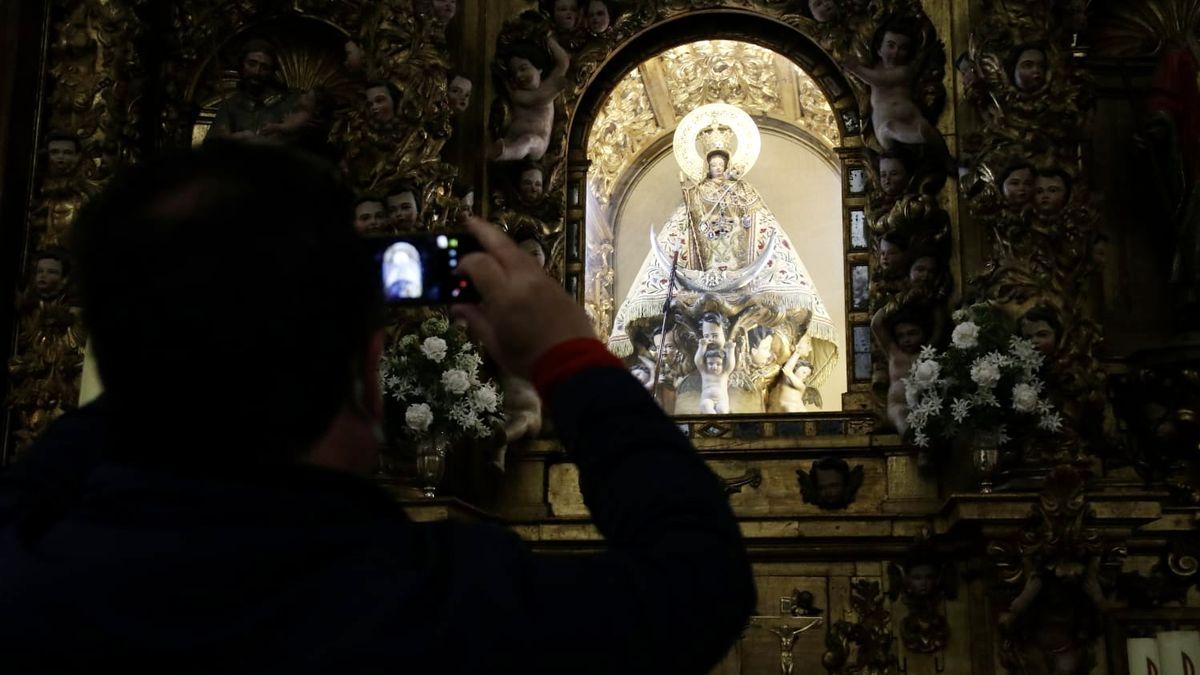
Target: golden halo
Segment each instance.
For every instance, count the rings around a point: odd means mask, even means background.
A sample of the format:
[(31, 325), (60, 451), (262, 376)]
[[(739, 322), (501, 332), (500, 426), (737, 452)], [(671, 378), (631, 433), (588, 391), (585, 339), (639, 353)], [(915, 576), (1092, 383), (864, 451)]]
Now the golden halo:
[(742, 177), (753, 168), (761, 152), (761, 136), (757, 125), (748, 113), (735, 106), (722, 103), (713, 103), (696, 108), (685, 117), (676, 128), (673, 140), (673, 151), (679, 167), (691, 180), (699, 182), (708, 176), (707, 160), (698, 152), (696, 140), (701, 131), (716, 124), (728, 127), (735, 133), (737, 146), (730, 163), (730, 168)]

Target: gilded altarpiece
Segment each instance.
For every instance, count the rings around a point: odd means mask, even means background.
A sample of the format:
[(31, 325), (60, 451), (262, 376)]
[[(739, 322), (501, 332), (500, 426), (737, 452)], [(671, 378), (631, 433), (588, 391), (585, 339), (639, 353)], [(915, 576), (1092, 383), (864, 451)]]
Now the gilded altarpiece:
[[(8, 386), (5, 462), (12, 462), (54, 418), (79, 404), (87, 343), (70, 283), (70, 225), (79, 209), (121, 167), (155, 151), (199, 145), (214, 137), (296, 144), (338, 162), (361, 199), (352, 217), (363, 232), (439, 230), (471, 210), (500, 223), (579, 299), (614, 350), (661, 401), (724, 483), (755, 563), (760, 603), (744, 635), (717, 673), (1125, 673), (1135, 639), (1196, 625), (1198, 508), (1195, 347), (1186, 339), (1195, 281), (1194, 136), (1200, 114), (1195, 1), (833, 0), (462, 1), (56, 0), (45, 5), (45, 47), (28, 49), (43, 85), (34, 139), (36, 161), (12, 161), (31, 175)], [(495, 517), (516, 529), (535, 549), (584, 554), (599, 544), (578, 489), (578, 472), (541, 428), (536, 397), (506, 381), (513, 421), (502, 474), (456, 483), (450, 499), (404, 502), (420, 517)], [(1113, 321), (1115, 243), (1139, 245), (1101, 195), (1133, 166), (1113, 165), (1098, 131), (1121, 128), (1104, 102), (1125, 95), (1139, 108), (1125, 138), (1148, 175), (1164, 177), (1154, 193), (1178, 334), (1149, 350), (1105, 350), (1105, 325)], [(978, 433), (967, 408), (916, 396), (936, 358), (995, 333), (1037, 372), (1037, 428)], [(654, 223), (635, 256), (651, 273), (678, 252), (685, 265), (623, 316), (622, 269), (618, 240), (634, 227), (616, 216), (658, 162), (673, 158), (684, 177), (662, 201), (680, 205), (677, 220)], [(809, 153), (833, 186), (820, 195), (836, 209), (828, 249), (788, 234), (788, 222), (764, 206), (770, 150)], [(815, 290), (816, 303), (761, 280), (788, 270)], [(927, 418), (960, 414), (953, 437), (930, 441)], [(804, 259), (832, 259), (830, 276), (807, 280)], [(975, 336), (963, 325), (984, 314), (995, 319)], [(820, 389), (836, 369), (839, 390)], [(1026, 405), (1010, 382), (1012, 407)]]

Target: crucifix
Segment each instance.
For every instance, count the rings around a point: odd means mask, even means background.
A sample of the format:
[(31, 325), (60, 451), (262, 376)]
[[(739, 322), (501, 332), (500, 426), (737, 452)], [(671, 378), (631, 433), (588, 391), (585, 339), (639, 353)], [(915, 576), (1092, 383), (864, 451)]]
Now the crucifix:
[[(821, 624), (823, 620), (821, 616), (810, 616), (796, 615), (788, 611), (784, 611), (778, 616), (752, 616), (749, 624), (769, 631), (778, 637), (780, 641), (780, 672), (784, 675), (792, 675), (794, 667), (794, 656), (793, 652), (796, 639), (799, 635), (812, 629)], [(791, 607), (791, 598), (781, 598), (781, 608), (785, 606)]]

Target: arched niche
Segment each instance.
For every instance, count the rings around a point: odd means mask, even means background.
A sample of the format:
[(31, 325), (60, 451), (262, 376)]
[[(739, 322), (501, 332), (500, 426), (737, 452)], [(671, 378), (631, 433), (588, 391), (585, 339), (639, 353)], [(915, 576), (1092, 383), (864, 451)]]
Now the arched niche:
[[(843, 331), (839, 368), (845, 372), (842, 403), (827, 406), (826, 410), (864, 410), (870, 407), (868, 393), (872, 374), (871, 345), (867, 299), (869, 276), (869, 238), (866, 228), (867, 191), (867, 159), (862, 138), (857, 100), (845, 75), (828, 54), (801, 30), (765, 15), (738, 9), (713, 9), (689, 13), (649, 26), (613, 51), (583, 89), (571, 114), (567, 152), (564, 279), (567, 287), (586, 307), (587, 263), (589, 141), (593, 127), (610, 93), (638, 66), (673, 48), (701, 41), (726, 40), (755, 44), (785, 57), (810, 77), (827, 100), (836, 124), (837, 136), (827, 153), (839, 185), (841, 275), (837, 294), (842, 300), (838, 329)], [(670, 138), (646, 152), (669, 153)], [(778, 129), (764, 129), (767, 135), (787, 136)]]

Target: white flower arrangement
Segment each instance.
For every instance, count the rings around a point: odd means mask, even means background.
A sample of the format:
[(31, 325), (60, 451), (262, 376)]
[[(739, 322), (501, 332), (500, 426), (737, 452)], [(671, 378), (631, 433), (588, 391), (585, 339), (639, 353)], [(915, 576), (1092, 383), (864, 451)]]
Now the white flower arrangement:
[(483, 361), (474, 345), (459, 328), (453, 326), (444, 318), (436, 317), (421, 323), (419, 334), (407, 334), (394, 342), (385, 355), (381, 367), (381, 380), (385, 396), (404, 411), (404, 430), (413, 437), (427, 437), (439, 432), (453, 439), (465, 437), (484, 438), (492, 436), (503, 423), (503, 397), (494, 381), (481, 377)]
[(936, 438), (948, 439), (967, 432), (994, 432), (1002, 444), (1011, 440), (1008, 432), (1019, 429), (1040, 430), (1056, 434), (1062, 427), (1062, 417), (1044, 396), (1045, 386), (1039, 375), (1044, 357), (1030, 341), (1012, 335), (1012, 328), (997, 310), (987, 305), (977, 305), (955, 312), (956, 326), (949, 346), (944, 352), (928, 346), (922, 350), (904, 380), (909, 411), (907, 419), (914, 444), (925, 448)]

